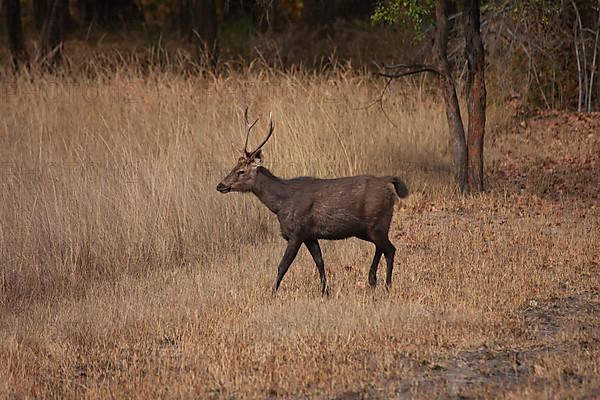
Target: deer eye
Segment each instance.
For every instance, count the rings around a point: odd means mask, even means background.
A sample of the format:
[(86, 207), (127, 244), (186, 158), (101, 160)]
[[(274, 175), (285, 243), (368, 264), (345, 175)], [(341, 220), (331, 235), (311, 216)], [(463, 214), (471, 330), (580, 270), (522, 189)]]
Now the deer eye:
[(245, 173), (245, 170), (240, 170), (236, 172), (238, 173), (236, 174), (241, 175)]

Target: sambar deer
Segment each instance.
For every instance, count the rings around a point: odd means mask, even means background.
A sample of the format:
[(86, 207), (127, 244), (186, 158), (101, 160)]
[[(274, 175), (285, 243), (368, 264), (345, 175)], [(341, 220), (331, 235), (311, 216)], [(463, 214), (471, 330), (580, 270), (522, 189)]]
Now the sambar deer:
[(375, 247), (375, 252), (368, 276), (368, 282), (371, 287), (375, 287), (378, 264), (383, 253), (387, 262), (386, 281), (386, 289), (391, 286), (395, 248), (388, 237), (396, 197), (404, 198), (409, 194), (405, 184), (400, 178), (393, 176), (378, 177), (366, 175), (327, 179), (322, 179), (311, 177), (299, 177), (291, 179), (283, 179), (276, 176), (260, 164), (262, 148), (273, 134), (274, 126), (270, 114), (269, 129), (266, 137), (254, 151), (247, 151), (249, 133), (259, 119), (250, 124), (247, 107), (244, 116), (246, 138), (242, 155), (233, 168), (218, 185), (216, 189), (223, 194), (232, 191), (253, 193), (269, 210), (277, 215), (283, 238), (288, 242), (287, 247), (278, 267), (277, 276), (272, 289), (273, 295), (277, 291), (283, 278), (298, 252), (302, 244), (306, 246), (315, 262), (319, 274), (322, 294), (329, 293), (319, 239), (336, 240), (354, 237), (373, 243)]

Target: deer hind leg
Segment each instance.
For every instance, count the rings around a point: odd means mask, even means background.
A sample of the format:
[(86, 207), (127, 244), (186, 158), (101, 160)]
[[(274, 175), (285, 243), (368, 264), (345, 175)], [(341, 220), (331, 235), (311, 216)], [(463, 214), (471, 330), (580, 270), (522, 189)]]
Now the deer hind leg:
[(376, 248), (373, 260), (369, 270), (368, 281), (369, 285), (373, 288), (376, 287), (377, 281), (377, 273), (378, 267), (382, 254), (383, 254), (379, 247), (376, 246)]
[(395, 248), (388, 238), (388, 234), (392, 218), (392, 208), (390, 208), (387, 213), (382, 216), (367, 232), (367, 236), (365, 239), (376, 245), (376, 251), (369, 272), (369, 284), (372, 288), (376, 286), (377, 276), (377, 270), (382, 254), (385, 256), (387, 268), (386, 269), (386, 290), (391, 286), (394, 256), (396, 250)]
[(311, 240), (304, 242), (312, 257), (314, 261), (319, 274), (321, 286), (321, 295), (329, 295), (329, 291), (325, 274), (324, 263), (320, 246), (317, 240)]
[(376, 245), (376, 252), (369, 274), (369, 282), (372, 287), (376, 285), (376, 276), (378, 264), (382, 253), (385, 257), (386, 261), (386, 289), (389, 289), (391, 285), (393, 268), (394, 257), (396, 250), (392, 243), (388, 240), (387, 231), (378, 231), (373, 234), (370, 241)]
[(385, 256), (386, 262), (386, 283), (385, 285), (387, 290), (391, 287), (392, 279), (393, 266), (396, 249), (386, 236), (385, 242), (383, 245), (383, 252)]
[(287, 247), (278, 267), (278, 272), (276, 280), (272, 289), (273, 296), (277, 291), (280, 285), (283, 278), (297, 254), (301, 244), (301, 242), (297, 241), (289, 241)]

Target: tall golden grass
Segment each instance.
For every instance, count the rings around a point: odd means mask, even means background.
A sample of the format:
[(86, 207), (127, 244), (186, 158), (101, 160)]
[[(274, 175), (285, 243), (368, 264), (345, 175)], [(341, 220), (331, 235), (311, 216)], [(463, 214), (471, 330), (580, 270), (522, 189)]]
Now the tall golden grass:
[[(411, 377), (411, 364), (490, 342), (519, 343), (523, 327), (514, 313), (527, 302), (560, 294), (562, 281), (582, 290), (588, 287), (576, 277), (598, 253), (597, 220), (587, 218), (574, 225), (566, 214), (560, 227), (547, 223), (548, 215), (531, 214), (519, 219), (510, 211), (510, 200), (500, 187), (485, 195), (464, 199), (456, 196), (448, 169), (445, 113), (439, 99), (416, 86), (393, 86), (384, 99), (384, 112), (376, 101), (383, 86), (365, 75), (342, 72), (320, 75), (252, 70), (220, 76), (184, 77), (170, 72), (141, 74), (124, 69), (91, 77), (19, 76), (4, 81), (0, 111), (0, 156), (2, 163), (0, 306), (0, 393), (4, 396), (92, 398), (325, 396), (373, 390), (392, 390), (393, 382)], [(261, 141), (268, 113), (272, 111), (276, 133), (264, 150), (266, 165), (279, 176), (313, 175), (327, 177), (366, 173), (403, 176), (413, 195), (397, 207), (392, 237), (398, 248), (394, 287), (390, 294), (366, 289), (366, 274), (373, 248), (356, 240), (324, 244), (324, 258), (333, 293), (330, 299), (320, 298), (316, 271), (309, 256), (302, 252), (287, 275), (279, 295), (272, 299), (269, 290), (284, 243), (278, 236), (277, 220), (252, 196), (216, 193), (215, 185), (235, 162), (243, 140), (241, 113), (245, 106), (262, 119), (250, 140)], [(500, 106), (491, 117), (492, 123), (505, 119)], [(590, 366), (583, 355), (576, 365)]]
[[(248, 104), (253, 115), (266, 117), (269, 111), (274, 115), (276, 134), (265, 150), (267, 164), (277, 174), (288, 177), (298, 175), (334, 176), (361, 173), (408, 174), (402, 163), (436, 161), (443, 148), (443, 117), (434, 101), (419, 102), (401, 95), (387, 108), (403, 123), (397, 130), (369, 102), (377, 96), (376, 87), (362, 78), (325, 79), (316, 77), (262, 75), (198, 79), (158, 74), (143, 78), (123, 72), (115, 75), (69, 81), (48, 76), (6, 82), (4, 90), (2, 140), (0, 150), (3, 163), (3, 241), (13, 266), (4, 272), (6, 283), (1, 302), (44, 299), (55, 294), (83, 291), (91, 282), (125, 273), (151, 272), (158, 266), (176, 266), (237, 250), (240, 243), (255, 244), (276, 240), (276, 230), (268, 213), (253, 199), (246, 196), (219, 196), (214, 187), (239, 156), (233, 149), (243, 145), (241, 109)], [(254, 131), (254, 142), (262, 139), (264, 125)], [(410, 115), (428, 116), (425, 122)], [(413, 183), (417, 188), (426, 184), (423, 180)]]

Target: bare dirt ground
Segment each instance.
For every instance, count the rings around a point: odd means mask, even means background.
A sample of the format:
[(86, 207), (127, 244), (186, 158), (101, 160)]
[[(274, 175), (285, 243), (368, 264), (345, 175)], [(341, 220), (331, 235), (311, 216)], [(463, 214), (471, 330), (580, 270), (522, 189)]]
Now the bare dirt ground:
[[(435, 398), (476, 398), (497, 397), (520, 398), (571, 398), (592, 399), (600, 397), (600, 256), (596, 242), (589, 252), (595, 252), (590, 265), (583, 268), (578, 278), (587, 282), (582, 289), (574, 289), (570, 281), (558, 282), (560, 293), (544, 300), (531, 300), (511, 315), (516, 345), (505, 345), (493, 341), (478, 347), (422, 362), (408, 358), (401, 360), (409, 372), (400, 383), (390, 382), (394, 394), (401, 398), (419, 395)], [(498, 152), (488, 175), (488, 185), (497, 192), (500, 188), (516, 193), (514, 204), (503, 210), (509, 213), (504, 218), (520, 218), (523, 224), (532, 223), (540, 214), (549, 221), (543, 229), (549, 235), (577, 223), (579, 217), (592, 219), (596, 231), (600, 225), (600, 115), (573, 114), (554, 112), (542, 112), (531, 119), (518, 124), (511, 133), (492, 143)], [(436, 209), (436, 203), (425, 205), (431, 212), (417, 216), (418, 224), (435, 226), (443, 219), (470, 219), (462, 228), (477, 229), (486, 222), (460, 215), (460, 207), (454, 209), (451, 215)], [(374, 388), (369, 392), (343, 394), (339, 399), (377, 398), (383, 396)], [(503, 224), (503, 217), (494, 218), (493, 224)], [(406, 234), (397, 232), (396, 236), (406, 238)]]
[[(597, 359), (600, 348), (600, 301), (596, 292), (549, 300), (542, 304), (534, 302), (515, 316), (522, 326), (523, 344), (517, 347), (507, 347), (494, 343), (484, 345), (472, 350), (462, 351), (447, 357), (421, 362), (408, 358), (399, 361), (409, 372), (401, 378), (401, 382), (389, 382), (386, 392), (374, 387), (365, 392), (345, 393), (336, 399), (358, 399), (397, 396), (401, 398), (421, 397), (443, 398), (488, 398), (492, 397), (537, 398), (571, 397), (585, 399), (594, 399), (600, 396), (598, 381)], [(591, 368), (582, 370), (573, 366), (575, 353), (578, 363), (584, 358)], [(547, 365), (564, 362), (560, 368), (552, 367), (554, 371), (548, 376)]]

